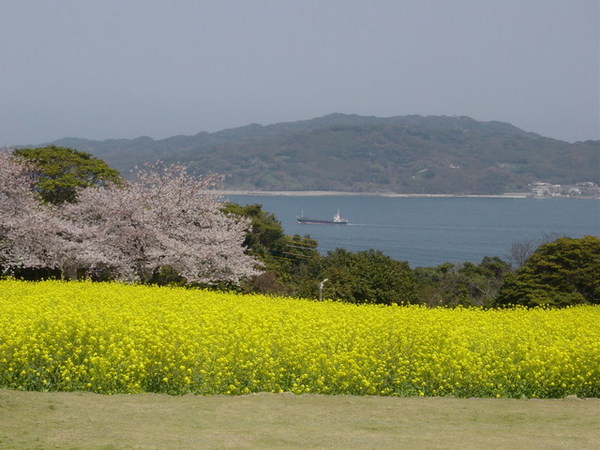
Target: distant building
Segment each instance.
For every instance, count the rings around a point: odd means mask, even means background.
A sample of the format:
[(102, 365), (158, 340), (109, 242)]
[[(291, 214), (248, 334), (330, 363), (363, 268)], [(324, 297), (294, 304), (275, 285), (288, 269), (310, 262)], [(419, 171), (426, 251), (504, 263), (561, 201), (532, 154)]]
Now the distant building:
[(544, 182), (537, 182), (530, 184), (530, 188), (534, 195), (534, 196), (538, 197), (561, 196), (562, 185), (551, 184)]
[(580, 182), (573, 185), (567, 185), (553, 184), (545, 182), (537, 182), (529, 184), (530, 190), (534, 197), (591, 197), (600, 198), (600, 188), (593, 182)]

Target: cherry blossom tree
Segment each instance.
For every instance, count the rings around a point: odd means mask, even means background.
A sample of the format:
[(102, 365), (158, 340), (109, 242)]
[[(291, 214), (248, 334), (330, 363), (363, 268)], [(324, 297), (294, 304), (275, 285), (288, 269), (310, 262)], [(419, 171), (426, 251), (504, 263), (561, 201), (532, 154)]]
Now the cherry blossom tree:
[(7, 151), (1, 151), (0, 156), (0, 265), (3, 270), (19, 268), (56, 268), (64, 272), (82, 263), (82, 258), (91, 252), (83, 250), (84, 245), (72, 237), (80, 233), (76, 226), (61, 219), (54, 208), (41, 204), (33, 191), (32, 165), (14, 157)]
[(77, 203), (62, 206), (61, 210), (63, 218), (76, 225), (82, 232), (77, 239), (90, 243), (102, 253), (101, 262), (95, 266), (106, 265), (119, 280), (147, 282), (158, 269), (166, 266), (173, 269), (188, 282), (211, 283), (226, 281), (237, 283), (241, 279), (258, 274), (257, 261), (246, 253), (242, 243), (249, 224), (242, 220), (225, 215), (221, 210), (222, 204), (212, 189), (221, 179), (215, 175), (198, 178), (187, 175), (185, 165), (174, 165), (167, 167), (156, 164), (139, 173), (137, 180), (128, 184), (125, 188), (114, 186), (84, 189), (79, 194)]
[(5, 270), (9, 268), (59, 268), (64, 277), (72, 278), (79, 269), (85, 269), (88, 273), (103, 270), (117, 280), (147, 282), (160, 267), (170, 267), (188, 282), (213, 283), (224, 281), (235, 283), (259, 273), (257, 261), (247, 254), (242, 244), (249, 224), (238, 217), (228, 216), (222, 212), (220, 198), (211, 190), (221, 179), (214, 175), (198, 179), (187, 174), (185, 165), (164, 166), (155, 165), (140, 173), (137, 180), (123, 186), (89, 187), (80, 191), (77, 203), (55, 206), (41, 203), (33, 191), (32, 167), (6, 152), (0, 152), (0, 266)]

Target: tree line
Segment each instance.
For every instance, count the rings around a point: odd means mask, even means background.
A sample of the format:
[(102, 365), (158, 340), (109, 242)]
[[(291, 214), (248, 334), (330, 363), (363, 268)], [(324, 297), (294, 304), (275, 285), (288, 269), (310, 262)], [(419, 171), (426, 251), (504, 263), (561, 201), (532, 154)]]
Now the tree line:
[(434, 307), (474, 306), (491, 307), (514, 305), (560, 307), (577, 304), (600, 304), (600, 239), (594, 236), (579, 238), (560, 237), (537, 246), (533, 241), (515, 243), (511, 251), (512, 264), (497, 257), (486, 257), (478, 264), (467, 262), (460, 264), (445, 263), (434, 267), (418, 267), (412, 270), (408, 263), (395, 260), (377, 250), (351, 252), (339, 248), (321, 256), (317, 250), (317, 243), (308, 236), (286, 236), (280, 222), (271, 214), (264, 211), (260, 205), (239, 206), (230, 204), (227, 209), (243, 217), (251, 218), (253, 227), (248, 232), (245, 242), (249, 250), (266, 264), (263, 273), (245, 282), (241, 287), (243, 291), (311, 298), (319, 298), (319, 283), (324, 280), (322, 297), (356, 303), (395, 304), (422, 304)]
[(52, 146), (0, 153), (0, 269), (15, 276), (38, 278), (52, 275), (67, 278), (86, 277), (103, 280), (213, 287), (312, 299), (321, 298), (357, 303), (392, 304), (424, 304), (430, 306), (478, 306), (489, 307), (513, 305), (562, 307), (574, 304), (600, 304), (600, 240), (592, 235), (577, 239), (561, 237), (536, 247), (532, 242), (516, 243), (512, 249), (512, 265), (497, 257), (486, 257), (479, 263), (449, 264), (411, 269), (407, 263), (395, 260), (376, 250), (352, 252), (339, 248), (321, 256), (316, 241), (309, 236), (287, 235), (274, 215), (263, 210), (261, 205), (242, 206), (224, 202), (211, 190), (221, 181), (219, 176), (192, 177), (180, 163), (169, 166), (151, 165), (139, 171), (134, 181), (126, 181), (101, 160), (76, 150)]

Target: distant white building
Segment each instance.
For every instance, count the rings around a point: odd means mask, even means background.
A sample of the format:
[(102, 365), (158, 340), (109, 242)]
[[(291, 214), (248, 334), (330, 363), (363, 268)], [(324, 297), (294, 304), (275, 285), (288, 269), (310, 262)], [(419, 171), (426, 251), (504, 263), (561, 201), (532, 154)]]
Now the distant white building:
[(573, 185), (567, 185), (553, 184), (545, 182), (536, 182), (529, 185), (531, 193), (536, 197), (587, 197), (600, 198), (600, 188), (593, 182), (580, 182)]
[(562, 191), (562, 186), (560, 185), (552, 184), (544, 182), (538, 182), (530, 184), (530, 188), (533, 193), (536, 197), (560, 196)]

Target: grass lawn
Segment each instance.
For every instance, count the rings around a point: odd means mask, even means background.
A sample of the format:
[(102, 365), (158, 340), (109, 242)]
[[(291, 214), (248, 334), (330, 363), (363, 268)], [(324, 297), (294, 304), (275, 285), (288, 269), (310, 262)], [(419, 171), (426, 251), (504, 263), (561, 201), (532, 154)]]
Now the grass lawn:
[(89, 393), (49, 393), (0, 390), (0, 448), (324, 448), (558, 448), (597, 449), (600, 441), (600, 399), (551, 399), (539, 400), (371, 397), (276, 394), (258, 394), (243, 396), (172, 396), (153, 394), (121, 395), (108, 396)]

